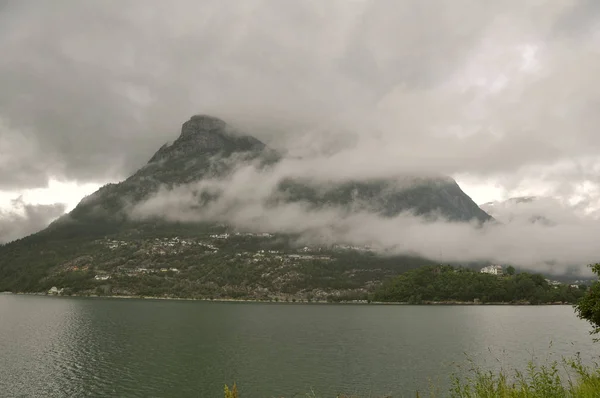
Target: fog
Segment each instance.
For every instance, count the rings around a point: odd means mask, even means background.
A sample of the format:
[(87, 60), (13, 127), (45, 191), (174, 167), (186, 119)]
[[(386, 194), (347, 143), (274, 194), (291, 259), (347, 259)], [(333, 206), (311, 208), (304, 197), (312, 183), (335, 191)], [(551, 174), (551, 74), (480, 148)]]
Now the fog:
[[(278, 200), (277, 183), (290, 175), (285, 172), (290, 169), (283, 160), (281, 164), (265, 171), (253, 164), (242, 164), (226, 178), (203, 180), (170, 188), (163, 187), (149, 199), (129, 206), (129, 214), (133, 219), (146, 220), (156, 218), (180, 222), (211, 222), (227, 224), (244, 231), (297, 234), (302, 244), (322, 245), (341, 243), (370, 247), (382, 255), (411, 254), (445, 262), (491, 261), (496, 263), (513, 264), (525, 269), (561, 274), (567, 271), (585, 275), (591, 274), (585, 265), (595, 262), (600, 256), (600, 249), (595, 241), (600, 229), (600, 223), (594, 218), (577, 213), (574, 208), (559, 204), (549, 199), (540, 199), (531, 203), (495, 203), (495, 209), (504, 211), (489, 212), (502, 222), (489, 222), (481, 226), (478, 222), (467, 223), (451, 222), (440, 216), (433, 220), (416, 216), (409, 211), (392, 218), (383, 217), (367, 210), (333, 206), (317, 207), (301, 202), (288, 203)], [(200, 199), (204, 192), (219, 199), (208, 201)], [(546, 218), (552, 222), (531, 222), (534, 216)], [(302, 161), (294, 160), (295, 165)], [(290, 168), (297, 171), (300, 167)]]

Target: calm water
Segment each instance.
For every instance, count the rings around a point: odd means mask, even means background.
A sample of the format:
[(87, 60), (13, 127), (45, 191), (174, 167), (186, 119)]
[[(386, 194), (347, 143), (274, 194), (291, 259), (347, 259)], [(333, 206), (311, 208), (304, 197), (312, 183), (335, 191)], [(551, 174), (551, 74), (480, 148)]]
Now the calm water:
[(520, 307), (304, 305), (220, 303), (71, 298), (0, 295), (0, 397), (221, 397), (224, 383), (237, 382), (245, 398), (302, 396), (312, 388), (324, 395), (339, 392), (379, 395), (414, 396), (415, 389), (426, 389), (431, 378), (445, 384), (449, 374), (457, 371), (456, 362), (465, 363), (465, 352), (476, 362), (487, 367), (523, 365), (533, 356), (546, 360), (549, 349), (556, 356), (571, 356), (579, 351), (586, 357), (600, 354), (600, 345), (593, 345), (586, 323), (576, 318), (571, 307)]

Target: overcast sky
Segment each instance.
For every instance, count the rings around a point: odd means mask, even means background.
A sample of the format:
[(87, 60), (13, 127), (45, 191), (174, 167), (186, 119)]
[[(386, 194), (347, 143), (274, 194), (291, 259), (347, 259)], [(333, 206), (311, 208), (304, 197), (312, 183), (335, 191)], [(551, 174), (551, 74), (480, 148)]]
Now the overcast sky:
[[(435, 172), (455, 176), (462, 188), (479, 203), (522, 195), (545, 195), (593, 210), (599, 206), (600, 184), (600, 79), (600, 3), (594, 0), (461, 0), (430, 2), (419, 0), (244, 0), (225, 2), (221, 0), (56, 1), (0, 0), (0, 217), (11, 224), (40, 225), (39, 218), (53, 219), (58, 209), (71, 209), (82, 196), (95, 190), (99, 184), (122, 179), (145, 163), (164, 142), (177, 138), (181, 124), (195, 113), (213, 114), (273, 145), (296, 153), (331, 152), (323, 169), (333, 176), (390, 176), (402, 172)], [(39, 210), (33, 219), (26, 209)]]

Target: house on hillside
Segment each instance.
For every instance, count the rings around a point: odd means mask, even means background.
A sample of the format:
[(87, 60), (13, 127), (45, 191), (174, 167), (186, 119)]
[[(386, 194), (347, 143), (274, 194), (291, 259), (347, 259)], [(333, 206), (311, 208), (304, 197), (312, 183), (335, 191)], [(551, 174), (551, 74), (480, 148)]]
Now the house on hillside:
[(485, 273), (495, 275), (503, 275), (503, 270), (502, 266), (498, 265), (491, 265), (485, 267), (480, 270), (481, 273)]

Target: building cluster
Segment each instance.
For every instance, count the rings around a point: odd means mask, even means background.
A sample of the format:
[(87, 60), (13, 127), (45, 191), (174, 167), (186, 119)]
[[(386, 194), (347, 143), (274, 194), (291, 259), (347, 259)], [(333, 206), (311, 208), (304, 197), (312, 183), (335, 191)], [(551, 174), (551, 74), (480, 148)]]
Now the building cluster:
[[(331, 256), (310, 254), (284, 254), (276, 250), (259, 250), (256, 252), (245, 252), (237, 253), (235, 256), (239, 258), (248, 259), (254, 263), (259, 263), (266, 260), (275, 260), (285, 264), (293, 262), (293, 260), (317, 260), (328, 261), (332, 259)], [(303, 249), (299, 251), (303, 253)]]
[(129, 243), (125, 241), (116, 240), (112, 239), (106, 239), (108, 240), (104, 241), (105, 246), (112, 250), (119, 249), (117, 248), (128, 246)]
[[(235, 233), (235, 236), (240, 236), (255, 237), (270, 238), (274, 236), (273, 234), (267, 233), (266, 232), (260, 233), (244, 233), (239, 232)], [(229, 235), (228, 234), (224, 234), (224, 235), (228, 235), (229, 238)]]
[[(214, 245), (210, 243), (202, 242), (190, 239), (185, 239), (177, 237), (172, 238), (156, 238), (152, 240), (139, 242), (142, 246), (146, 254), (166, 255), (169, 254), (178, 254), (187, 248), (189, 248), (195, 245), (204, 247), (213, 253), (218, 252), (218, 248)], [(120, 241), (122, 240), (107, 239), (102, 242), (105, 246), (111, 250), (115, 250), (124, 247), (134, 245), (134, 242)], [(228, 238), (230, 236), (227, 234), (223, 235), (210, 235), (213, 238), (223, 239), (223, 236), (227, 235)]]
[(547, 285), (554, 286), (560, 286), (562, 283), (558, 281), (554, 280), (546, 279), (544, 280), (549, 284)]
[(158, 269), (154, 268), (138, 267), (136, 268), (131, 270), (127, 270), (124, 274), (130, 277), (135, 277), (141, 275), (146, 274), (165, 273), (170, 271), (174, 273), (178, 273), (181, 271), (178, 269), (173, 267), (169, 268), (162, 268)]
[(290, 259), (303, 260), (331, 260), (331, 256), (321, 255), (315, 255), (295, 254), (290, 254), (286, 256), (286, 257)]
[(229, 239), (230, 235), (231, 234), (225, 233), (223, 234), (214, 234), (210, 235), (211, 238), (216, 239), (225, 239), (223, 240)]
[(339, 250), (350, 250), (355, 251), (368, 252), (373, 251), (373, 248), (369, 246), (363, 246), (343, 245), (334, 245), (333, 248)]
[(483, 267), (480, 271), (481, 273), (485, 273), (493, 275), (499, 275), (497, 276), (503, 275), (503, 267), (500, 265), (491, 265), (489, 266)]

